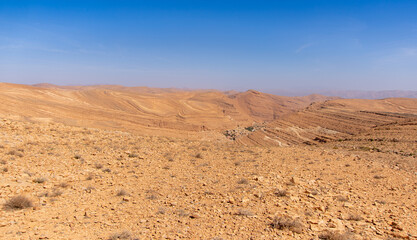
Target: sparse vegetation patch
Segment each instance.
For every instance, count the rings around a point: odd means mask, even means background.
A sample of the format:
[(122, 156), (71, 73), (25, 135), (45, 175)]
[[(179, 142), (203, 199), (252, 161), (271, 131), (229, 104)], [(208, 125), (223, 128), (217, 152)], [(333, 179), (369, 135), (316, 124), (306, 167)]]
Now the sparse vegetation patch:
[(286, 229), (288, 229), (292, 231), (297, 233), (301, 233), (303, 229), (303, 225), (300, 221), (299, 219), (294, 219), (291, 217), (286, 215), (283, 215), (279, 216), (275, 216), (271, 224), (273, 228), (276, 228), (281, 230)]
[(5, 205), (4, 203), (4, 208), (13, 210), (14, 209), (22, 209), (26, 208), (33, 207), (33, 203), (32, 202), (28, 197), (21, 195), (13, 197), (6, 201)]

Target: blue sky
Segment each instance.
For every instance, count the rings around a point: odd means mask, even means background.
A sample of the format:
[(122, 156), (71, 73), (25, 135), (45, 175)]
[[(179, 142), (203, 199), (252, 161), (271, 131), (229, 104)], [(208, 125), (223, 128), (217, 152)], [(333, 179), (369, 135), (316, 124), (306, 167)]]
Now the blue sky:
[(28, 84), (46, 82), (65, 85), (118, 84), (133, 86), (232, 89), (242, 90), (249, 89), (267, 90), (278, 89), (297, 91), (342, 90), (417, 90), (417, 1), (319, 1), (267, 1), (225, 0), (161, 1), (157, 0), (141, 1), (94, 1), (60, 0), (50, 1), (0, 0), (0, 81)]

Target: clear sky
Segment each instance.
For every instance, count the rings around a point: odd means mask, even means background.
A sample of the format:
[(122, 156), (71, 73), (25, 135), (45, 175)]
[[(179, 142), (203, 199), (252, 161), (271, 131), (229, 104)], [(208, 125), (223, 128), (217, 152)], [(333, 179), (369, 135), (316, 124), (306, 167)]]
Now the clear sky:
[(0, 0), (0, 82), (11, 82), (28, 84), (46, 82), (64, 85), (118, 84), (133, 86), (233, 89), (242, 90), (248, 89), (323, 90), (417, 90), (417, 1), (398, 0), (394, 1), (352, 0), (348, 1), (328, 0), (285, 1), (247, 0), (168, 0), (128, 1), (50, 0)]

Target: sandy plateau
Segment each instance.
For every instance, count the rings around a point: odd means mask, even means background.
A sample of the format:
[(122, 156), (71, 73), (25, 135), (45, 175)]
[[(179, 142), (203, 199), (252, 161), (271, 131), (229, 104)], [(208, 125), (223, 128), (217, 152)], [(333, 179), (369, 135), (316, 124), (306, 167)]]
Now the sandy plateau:
[(338, 99), (316, 95), (292, 98), (266, 94), (251, 90), (243, 93), (212, 91), (191, 91), (172, 89), (129, 88), (117, 86), (63, 87), (48, 85), (29, 86), (0, 83), (0, 203), (2, 207), (0, 217), (0, 239), (246, 239), (320, 239), (337, 240), (360, 239), (417, 239), (417, 99), (397, 98), (378, 100)]

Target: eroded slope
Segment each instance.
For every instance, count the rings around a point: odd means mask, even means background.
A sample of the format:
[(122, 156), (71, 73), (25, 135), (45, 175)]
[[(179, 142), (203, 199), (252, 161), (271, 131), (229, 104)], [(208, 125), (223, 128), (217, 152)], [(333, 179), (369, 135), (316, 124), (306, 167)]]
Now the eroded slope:
[[(297, 144), (313, 144), (343, 139), (367, 132), (379, 126), (396, 123), (406, 122), (417, 118), (417, 99), (405, 99), (398, 98), (394, 99), (372, 100), (346, 99), (341, 99), (329, 101), (322, 103), (313, 104), (304, 110), (291, 114), (286, 115), (270, 123), (247, 136), (238, 139), (238, 142), (244, 144), (267, 145), (276, 145), (283, 146)], [(413, 131), (411, 133), (415, 136), (417, 132)], [(397, 135), (401, 136), (401, 132)]]

